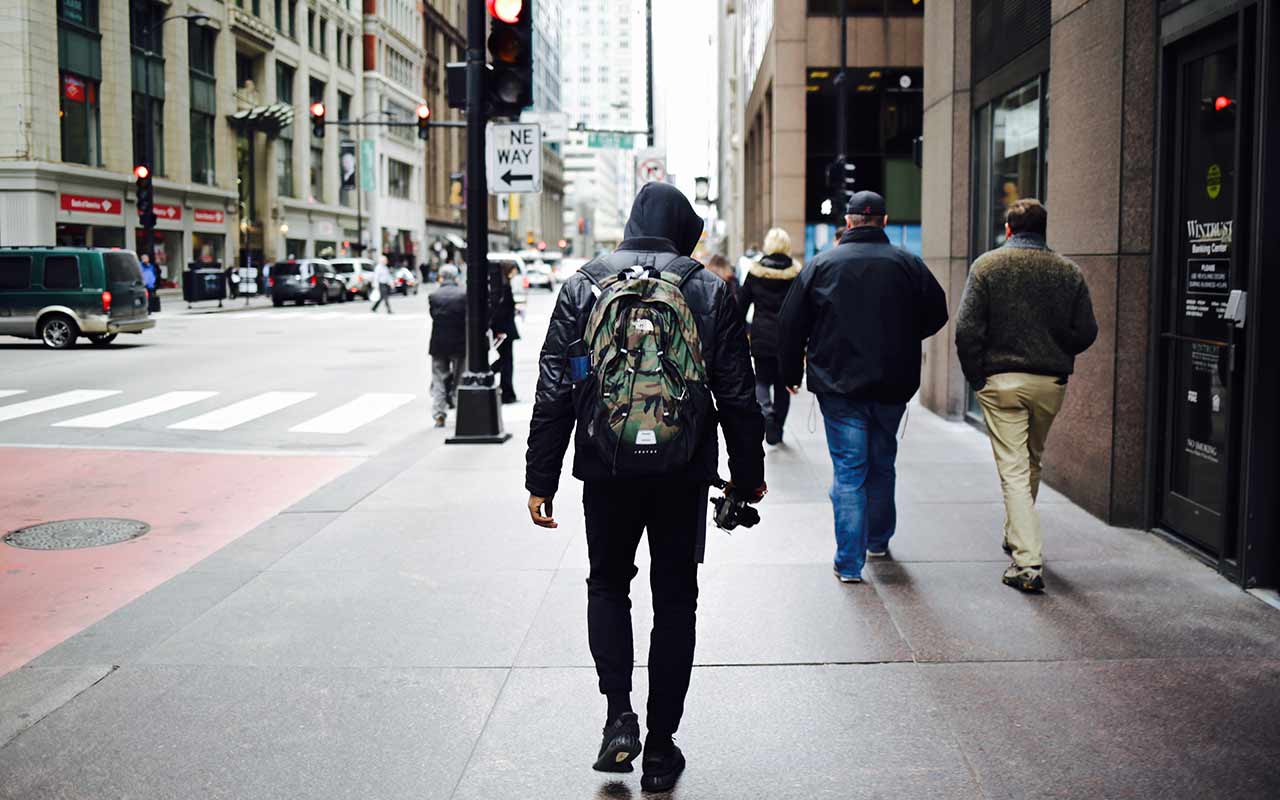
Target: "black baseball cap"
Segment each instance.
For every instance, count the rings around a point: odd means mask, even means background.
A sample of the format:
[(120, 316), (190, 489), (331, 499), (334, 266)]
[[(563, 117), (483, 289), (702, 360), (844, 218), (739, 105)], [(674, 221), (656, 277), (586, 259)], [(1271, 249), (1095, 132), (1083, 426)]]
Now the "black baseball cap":
[(887, 214), (885, 200), (880, 194), (870, 191), (860, 191), (853, 194), (849, 199), (846, 206), (846, 214), (852, 215), (875, 216), (883, 216)]

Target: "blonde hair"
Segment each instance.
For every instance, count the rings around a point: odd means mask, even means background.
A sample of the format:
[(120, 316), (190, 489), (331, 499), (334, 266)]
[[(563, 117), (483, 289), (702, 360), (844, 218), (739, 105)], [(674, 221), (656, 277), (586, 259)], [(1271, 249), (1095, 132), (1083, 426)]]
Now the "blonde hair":
[(776, 227), (769, 230), (766, 235), (764, 241), (764, 251), (765, 255), (780, 254), (790, 255), (791, 247), (791, 240), (787, 232), (781, 228)]

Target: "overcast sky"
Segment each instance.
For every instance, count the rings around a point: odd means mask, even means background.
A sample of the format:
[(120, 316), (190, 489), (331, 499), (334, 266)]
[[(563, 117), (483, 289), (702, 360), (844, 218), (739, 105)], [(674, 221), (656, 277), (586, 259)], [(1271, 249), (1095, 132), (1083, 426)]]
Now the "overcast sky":
[(717, 3), (706, 0), (653, 0), (654, 25), (655, 115), (666, 129), (658, 136), (666, 142), (668, 172), (675, 175), (678, 186), (692, 199), (694, 194), (694, 177), (710, 175), (716, 157), (710, 145), (715, 140), (716, 116), (716, 68), (715, 17)]

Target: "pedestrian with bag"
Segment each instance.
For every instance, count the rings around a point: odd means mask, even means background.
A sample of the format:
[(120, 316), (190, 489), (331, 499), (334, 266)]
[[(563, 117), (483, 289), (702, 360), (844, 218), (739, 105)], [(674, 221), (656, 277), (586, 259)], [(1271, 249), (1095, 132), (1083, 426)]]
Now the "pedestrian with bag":
[(834, 475), (831, 491), (837, 547), (832, 571), (842, 583), (861, 583), (866, 557), (889, 557), (889, 543), (896, 530), (895, 502), (897, 433), (908, 402), (920, 387), (921, 342), (941, 329), (949, 318), (943, 290), (919, 256), (892, 245), (884, 230), (888, 217), (883, 196), (866, 190), (852, 195), (846, 207), (846, 228), (836, 246), (819, 254), (799, 273), (779, 314), (779, 350), (783, 381), (795, 388), (807, 374), (808, 389), (819, 397)]
[(392, 314), (390, 299), (393, 289), (394, 280), (389, 265), (388, 258), (384, 252), (378, 258), (374, 271), (374, 279), (378, 289), (378, 298), (371, 308), (371, 312), (376, 313), (379, 306), (385, 303), (387, 313)]
[(573, 475), (582, 481), (588, 556), (588, 639), (608, 711), (595, 770), (627, 773), (641, 750), (639, 720), (631, 706), (633, 643), (629, 593), (640, 536), (648, 534), (654, 616), (648, 664), (649, 687), (641, 785), (648, 792), (672, 788), (686, 764), (673, 739), (682, 717), (693, 661), (698, 590), (697, 573), (705, 540), (708, 486), (717, 477), (718, 421), (729, 451), (730, 496), (755, 503), (765, 496), (761, 418), (742, 319), (725, 283), (690, 258), (704, 225), (684, 195), (669, 183), (648, 183), (637, 194), (618, 250), (597, 258), (567, 279), (559, 293), (540, 359), (540, 371), (526, 457), (528, 508), (534, 525), (556, 528), (553, 504), (570, 435), (576, 436)]
[(1002, 547), (1013, 560), (1002, 576), (1002, 583), (1025, 592), (1043, 592), (1043, 538), (1035, 506), (1040, 482), (1041, 462), (1049, 430), (1064, 400), (1075, 357), (1091, 346), (1099, 332), (1087, 285), (1079, 266), (1049, 249), (1046, 242), (1047, 210), (1037, 199), (1027, 198), (1012, 202), (1006, 213), (1006, 242), (979, 257), (971, 267), (956, 319), (956, 344), (962, 371), (981, 405), (1002, 486), (1006, 512)]
[(499, 279), (496, 283), (491, 324), (491, 331), (497, 342), (497, 360), (491, 365), (491, 369), (500, 376), (501, 402), (505, 404), (517, 403), (513, 380), (514, 361), (513, 356), (514, 342), (521, 338), (516, 323), (516, 305), (510, 282), (518, 268), (513, 264), (509, 265), (494, 265), (493, 269), (497, 270)]
[(450, 264), (439, 269), (439, 287), (428, 297), (429, 311), (432, 322), (429, 350), (432, 362), (431, 392), (434, 423), (436, 428), (445, 428), (448, 410), (455, 405), (454, 399), (465, 364), (466, 342), (466, 290), (459, 285), (459, 270)]
[(751, 264), (739, 295), (739, 300), (744, 316), (750, 316), (750, 339), (756, 377), (756, 395), (765, 418), (765, 441), (772, 446), (783, 442), (783, 432), (790, 405), (790, 394), (781, 374), (778, 356), (778, 315), (792, 284), (800, 272), (800, 265), (794, 263), (790, 255), (791, 241), (786, 231), (780, 228), (771, 228), (764, 239), (764, 256)]

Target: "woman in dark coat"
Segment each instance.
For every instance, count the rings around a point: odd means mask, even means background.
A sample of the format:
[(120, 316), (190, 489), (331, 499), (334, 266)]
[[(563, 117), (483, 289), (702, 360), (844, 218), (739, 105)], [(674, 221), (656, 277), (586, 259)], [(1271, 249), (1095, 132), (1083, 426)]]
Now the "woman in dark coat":
[(514, 265), (499, 267), (494, 268), (501, 274), (496, 282), (491, 325), (491, 330), (496, 339), (500, 334), (504, 338), (497, 348), (498, 358), (491, 368), (500, 375), (502, 403), (508, 404), (517, 402), (513, 381), (513, 343), (520, 338), (516, 322), (516, 306), (511, 284), (516, 269)]
[(755, 366), (757, 398), (766, 421), (766, 443), (774, 445), (782, 443), (784, 426), (790, 403), (790, 396), (782, 377), (778, 361), (778, 313), (794, 280), (799, 274), (801, 267), (790, 258), (791, 242), (789, 235), (782, 228), (773, 228), (766, 234), (763, 257), (750, 267), (737, 299), (745, 316), (753, 305), (755, 309), (750, 328), (751, 348)]

